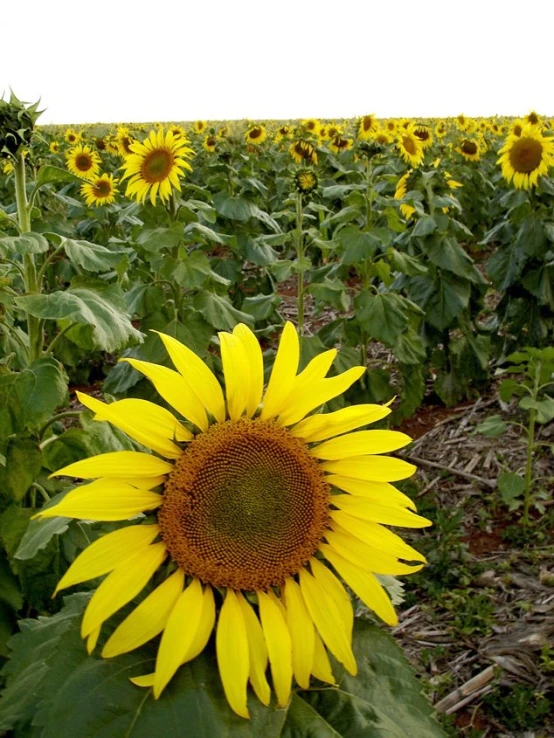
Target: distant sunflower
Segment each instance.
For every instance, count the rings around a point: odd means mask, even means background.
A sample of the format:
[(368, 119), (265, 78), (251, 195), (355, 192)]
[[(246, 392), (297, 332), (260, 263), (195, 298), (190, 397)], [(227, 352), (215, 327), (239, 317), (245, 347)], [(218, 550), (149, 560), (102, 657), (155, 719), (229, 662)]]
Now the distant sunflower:
[(433, 136), (430, 127), (422, 124), (418, 124), (414, 126), (413, 131), (414, 135), (419, 139), (424, 150), (431, 147), (433, 143)]
[(128, 128), (124, 126), (120, 126), (117, 131), (116, 137), (116, 141), (118, 149), (120, 156), (124, 158), (132, 153), (131, 145), (135, 142), (135, 138), (131, 134)]
[(398, 149), (402, 159), (415, 168), (422, 163), (424, 156), (424, 152), (423, 147), (418, 138), (414, 134), (410, 127), (409, 129), (402, 129), (399, 133), (397, 144)]
[(203, 143), (203, 147), (206, 152), (212, 153), (216, 150), (217, 140), (218, 142), (217, 136), (213, 135), (209, 135), (204, 138)]
[(511, 127), (510, 133), (518, 137), (522, 134), (525, 124), (524, 120), (517, 119), (512, 122)]
[[(394, 197), (395, 200), (402, 200), (406, 196), (409, 178), (413, 170), (408, 170), (399, 180), (396, 187)], [(416, 211), (414, 207), (403, 202), (400, 206), (400, 211), (407, 221)]]
[(317, 152), (314, 147), (310, 142), (303, 139), (299, 139), (293, 142), (292, 142), (288, 150), (291, 156), (296, 163), (306, 163), (317, 164), (318, 160)]
[(194, 132), (198, 134), (201, 134), (206, 130), (207, 126), (207, 122), (203, 120), (198, 120), (194, 122), (192, 127)]
[(455, 123), (459, 130), (464, 131), (467, 129), (468, 125), (468, 118), (463, 114), (458, 114), (460, 115), (456, 116)]
[(116, 139), (111, 136), (105, 138), (105, 150), (109, 153), (115, 156), (119, 155), (119, 149)]
[(113, 202), (118, 191), (116, 187), (117, 180), (115, 180), (112, 174), (105, 173), (95, 178), (89, 183), (81, 185), (81, 194), (85, 199), (87, 207), (107, 205)]
[(389, 134), (395, 134), (397, 130), (397, 125), (396, 121), (392, 119), (389, 119), (385, 121), (384, 126), (386, 130), (387, 130)]
[(309, 118), (311, 119), (306, 119), (302, 120), (301, 125), (304, 130), (317, 137), (321, 123), (317, 119), (313, 119)]
[(60, 148), (60, 143), (57, 141), (52, 141), (49, 146), (49, 149), (51, 153), (56, 154), (59, 152)]
[(524, 118), (525, 122), (533, 126), (542, 126), (542, 117), (534, 110), (529, 113)]
[(148, 195), (152, 204), (156, 204), (158, 194), (163, 204), (172, 194), (174, 188), (180, 191), (180, 179), (183, 175), (183, 170), (192, 171), (192, 167), (186, 160), (193, 155), (193, 151), (187, 146), (188, 140), (182, 138), (176, 139), (170, 131), (164, 132), (163, 127), (157, 130), (153, 130), (143, 142), (136, 142), (131, 145), (131, 154), (126, 157), (122, 166), (124, 173), (122, 180), (130, 177), (126, 190), (126, 196), (136, 198), (138, 202), (143, 203)]
[(382, 146), (386, 146), (392, 143), (394, 139), (393, 134), (389, 132), (386, 128), (379, 128), (374, 134), (373, 138), (376, 143)]
[(70, 144), (73, 145), (77, 144), (81, 139), (81, 134), (72, 129), (67, 129), (64, 134), (65, 141)]
[(538, 177), (547, 175), (550, 167), (554, 166), (554, 143), (552, 138), (544, 137), (536, 125), (526, 124), (523, 129), (520, 136), (509, 135), (504, 145), (499, 152), (500, 156), (497, 163), (501, 165), (503, 175), (508, 183), (512, 182), (516, 189), (529, 189), (537, 185)]
[(185, 129), (182, 126), (177, 124), (172, 124), (168, 129), (173, 135), (175, 139), (183, 138), (187, 138), (186, 137)]
[(193, 660), (205, 649), (214, 630), (217, 661), (224, 692), (233, 711), (248, 719), (248, 681), (264, 706), (271, 702), (270, 673), (278, 707), (287, 707), (295, 679), (301, 689), (309, 689), (311, 677), (336, 685), (327, 650), (354, 676), (358, 670), (351, 644), (354, 614), (350, 596), (341, 580), (388, 625), (395, 625), (398, 617), (378, 576), (419, 572), (426, 559), (385, 526), (426, 527), (430, 522), (414, 513), (415, 504), (390, 483), (410, 477), (417, 468), (404, 460), (386, 455), (411, 442), (405, 433), (386, 430), (358, 430), (389, 415), (390, 408), (365, 403), (322, 414), (318, 408), (349, 389), (366, 370), (358, 365), (331, 377), (326, 376), (337, 353), (333, 348), (315, 357), (299, 373), (300, 343), (293, 324), (285, 324), (265, 393), (263, 356), (257, 337), (244, 323), (219, 334), (225, 393), (214, 374), (192, 350), (169, 335), (159, 334), (176, 370), (135, 359), (124, 359), (151, 381), (171, 410), (142, 399), (124, 399), (108, 404), (79, 392), (79, 400), (94, 412), (96, 421), (108, 421), (153, 452), (113, 451), (72, 463), (53, 474), (93, 480), (74, 489), (55, 505), (40, 511), (37, 517), (132, 522), (99, 537), (75, 559), (58, 584), (55, 592), (101, 576), (105, 577), (88, 602), (80, 627), (89, 652), (93, 652), (104, 624), (121, 608), (131, 604), (157, 572), (158, 582), (109, 635), (100, 654), (106, 659), (127, 653), (160, 636), (154, 673), (132, 677), (133, 684), (150, 689), (157, 700), (182, 665)]
[(481, 156), (481, 147), (479, 143), (476, 139), (464, 138), (460, 142), (456, 150), (468, 161), (479, 161)]
[(440, 139), (444, 138), (447, 134), (448, 130), (446, 123), (442, 121), (440, 121), (435, 127), (435, 136)]
[(76, 175), (86, 179), (92, 179), (99, 173), (101, 162), (100, 156), (88, 144), (78, 144), (66, 153), (66, 164), (69, 171)]
[(295, 174), (295, 184), (297, 191), (305, 194), (309, 194), (317, 188), (318, 184), (318, 179), (317, 175), (313, 170), (301, 168)]
[(374, 133), (378, 130), (378, 123), (376, 118), (374, 114), (370, 114), (362, 117), (359, 122), (358, 131), (358, 138), (365, 140), (372, 138)]
[(282, 125), (276, 130), (274, 141), (279, 142), (284, 139), (290, 138), (293, 134), (293, 129), (288, 125)]
[(245, 139), (248, 144), (254, 146), (259, 146), (263, 144), (267, 138), (267, 133), (265, 127), (262, 125), (251, 125), (247, 130), (245, 134)]
[(353, 145), (353, 140), (348, 138), (343, 137), (341, 134), (330, 139), (329, 148), (335, 153), (340, 153), (352, 149)]
[(227, 138), (229, 135), (229, 126), (225, 124), (218, 129), (216, 134), (218, 138), (223, 139)]

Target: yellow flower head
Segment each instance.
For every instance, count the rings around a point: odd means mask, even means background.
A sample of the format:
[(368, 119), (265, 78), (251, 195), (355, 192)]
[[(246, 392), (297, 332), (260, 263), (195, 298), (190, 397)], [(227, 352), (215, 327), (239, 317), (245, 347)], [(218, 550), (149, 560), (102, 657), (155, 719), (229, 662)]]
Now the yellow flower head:
[(245, 139), (248, 144), (255, 146), (259, 146), (263, 144), (267, 138), (267, 133), (265, 127), (262, 125), (253, 125), (248, 128), (245, 134)]
[(116, 137), (116, 141), (119, 155), (124, 158), (133, 152), (131, 146), (135, 141), (135, 138), (131, 134), (128, 128), (124, 126), (119, 126), (117, 132)]
[(415, 135), (411, 126), (410, 127), (399, 129), (397, 144), (398, 150), (403, 160), (415, 168), (422, 163), (424, 156), (424, 151), (420, 140)]
[(52, 141), (49, 146), (49, 149), (51, 153), (56, 154), (58, 153), (60, 149), (60, 145), (58, 141)]
[(99, 576), (106, 576), (90, 600), (83, 616), (81, 634), (92, 652), (105, 621), (137, 596), (157, 571), (161, 581), (121, 622), (103, 645), (102, 656), (108, 658), (131, 651), (161, 634), (154, 673), (132, 678), (136, 685), (152, 688), (157, 699), (180, 667), (203, 651), (214, 629), (218, 667), (227, 699), (234, 712), (248, 719), (247, 693), (248, 681), (264, 706), (270, 703), (269, 667), (278, 706), (287, 706), (294, 679), (301, 689), (309, 689), (311, 676), (335, 684), (327, 650), (353, 675), (358, 669), (352, 649), (353, 607), (341, 580), (386, 623), (393, 626), (398, 619), (377, 574), (407, 574), (421, 569), (425, 558), (385, 526), (422, 527), (430, 523), (415, 513), (414, 503), (391, 484), (414, 474), (413, 464), (385, 455), (406, 445), (411, 439), (403, 433), (384, 430), (358, 430), (387, 416), (390, 408), (366, 403), (323, 414), (316, 410), (348, 389), (366, 370), (361, 365), (327, 378), (337, 352), (331, 349), (315, 357), (299, 372), (300, 346), (295, 327), (286, 323), (265, 393), (263, 353), (253, 332), (243, 324), (219, 334), (225, 391), (207, 366), (194, 352), (169, 335), (159, 334), (176, 370), (134, 359), (124, 359), (151, 381), (172, 411), (142, 399), (125, 399), (107, 404), (79, 392), (79, 399), (101, 421), (109, 421), (153, 452), (115, 451), (73, 463), (54, 474), (90, 480), (37, 516), (133, 522), (94, 541), (72, 564), (57, 585), (57, 591)]
[(112, 203), (118, 190), (115, 185), (117, 183), (112, 174), (106, 174), (106, 173), (92, 179), (90, 183), (83, 184), (81, 187), (81, 194), (85, 199), (87, 207), (107, 205)]
[(198, 120), (194, 122), (192, 127), (194, 132), (197, 134), (201, 134), (206, 130), (207, 126), (207, 122), (202, 120)]
[(481, 154), (481, 146), (479, 140), (472, 138), (464, 138), (460, 141), (456, 150), (463, 156), (463, 158), (469, 161), (479, 161)]
[(66, 142), (72, 145), (76, 144), (82, 139), (81, 134), (70, 128), (65, 131), (64, 136)]
[(79, 144), (67, 151), (66, 158), (67, 169), (72, 173), (86, 179), (92, 179), (97, 175), (100, 169), (101, 160), (99, 154), (88, 145), (84, 144)]
[(193, 155), (193, 151), (189, 148), (187, 139), (182, 136), (176, 139), (171, 131), (165, 132), (163, 128), (151, 131), (145, 141), (131, 144), (131, 154), (126, 157), (122, 166), (124, 173), (122, 179), (130, 178), (126, 190), (126, 196), (136, 198), (138, 202), (144, 202), (147, 195), (154, 206), (158, 195), (163, 203), (169, 199), (174, 189), (180, 190), (180, 178), (184, 175), (184, 170), (193, 171), (187, 160)]
[[(409, 178), (413, 170), (408, 170), (399, 180), (396, 187), (394, 197), (397, 200), (402, 200), (406, 196)], [(405, 219), (409, 220), (412, 215), (416, 212), (413, 206), (406, 204), (400, 204), (400, 210)]]
[(292, 142), (288, 149), (291, 156), (296, 163), (306, 163), (317, 164), (318, 160), (317, 152), (314, 147), (310, 142), (303, 139), (299, 139), (293, 142)]
[(363, 140), (367, 140), (372, 138), (374, 133), (378, 130), (378, 123), (376, 118), (374, 114), (370, 114), (362, 117), (359, 122), (358, 131), (358, 138)]
[(329, 147), (333, 152), (338, 153), (352, 149), (353, 145), (353, 139), (345, 138), (340, 134), (330, 139), (329, 143)]
[(216, 135), (211, 134), (205, 137), (203, 141), (203, 147), (207, 152), (212, 153), (216, 150), (218, 139)]
[(425, 150), (431, 147), (433, 143), (433, 135), (430, 127), (422, 124), (418, 124), (413, 127), (413, 132), (416, 137), (421, 143), (423, 149)]
[(512, 134), (508, 136), (504, 145), (499, 152), (500, 156), (497, 163), (501, 165), (503, 175), (508, 183), (512, 183), (518, 189), (529, 189), (537, 185), (539, 176), (547, 175), (550, 167), (554, 166), (554, 144), (552, 138), (543, 136), (537, 125), (525, 124), (519, 136)]

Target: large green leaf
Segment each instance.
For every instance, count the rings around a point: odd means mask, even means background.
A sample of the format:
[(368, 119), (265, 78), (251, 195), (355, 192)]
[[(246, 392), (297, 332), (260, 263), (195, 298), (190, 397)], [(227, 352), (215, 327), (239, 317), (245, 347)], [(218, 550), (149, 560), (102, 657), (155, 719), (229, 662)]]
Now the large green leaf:
[(64, 251), (71, 262), (89, 272), (97, 273), (109, 271), (118, 265), (125, 252), (115, 252), (103, 246), (82, 240), (74, 240), (66, 238), (63, 242)]
[(63, 320), (91, 326), (93, 340), (96, 347), (106, 351), (115, 351), (125, 347), (128, 343), (142, 340), (142, 334), (133, 327), (127, 314), (123, 295), (118, 285), (108, 285), (101, 282), (90, 287), (84, 286), (71, 287), (68, 290), (39, 295), (29, 295), (18, 298), (16, 302), (20, 307), (33, 316), (45, 319)]
[(486, 284), (486, 282), (474, 265), (472, 260), (460, 246), (454, 238), (450, 237), (432, 240), (426, 247), (425, 251), (429, 258), (436, 266), (449, 271), (461, 277), (464, 277), (477, 284)]
[(253, 326), (253, 321), (252, 316), (239, 310), (234, 307), (228, 298), (206, 291), (200, 291), (194, 299), (194, 305), (195, 309), (203, 313), (206, 319), (212, 326), (218, 330), (232, 330), (237, 323), (242, 322)]
[(370, 337), (391, 345), (406, 328), (408, 324), (409, 316), (402, 308), (395, 295), (391, 293), (375, 294), (368, 290), (363, 290), (355, 299), (356, 316), (358, 320), (368, 333)]
[(27, 233), (23, 235), (12, 237), (6, 237), (0, 238), (0, 255), (7, 257), (14, 254), (24, 255), (25, 254), (37, 254), (46, 252), (49, 248), (48, 240), (38, 233)]
[(356, 226), (351, 225), (343, 228), (339, 234), (339, 240), (344, 250), (342, 258), (342, 264), (349, 265), (359, 263), (374, 256), (380, 244), (380, 240), (374, 235), (368, 232), (363, 231)]
[(435, 281), (435, 289), (430, 298), (426, 306), (426, 317), (430, 324), (441, 330), (450, 326), (454, 320), (467, 306), (469, 302), (471, 288), (469, 282), (461, 280), (447, 272), (442, 272), (440, 279)]
[(14, 437), (9, 440), (5, 453), (5, 466), (0, 465), (0, 497), (5, 496), (10, 497), (14, 501), (19, 502), (23, 497), (40, 472), (42, 465), (41, 451), (37, 442), (31, 438), (21, 437)]
[(35, 185), (35, 189), (39, 189), (42, 185), (50, 183), (65, 183), (78, 182), (83, 183), (87, 181), (78, 176), (73, 174), (67, 170), (53, 165), (43, 165), (39, 170), (37, 179)]
[(510, 245), (510, 246), (500, 248), (491, 255), (487, 265), (487, 272), (497, 289), (503, 291), (518, 281), (522, 272), (527, 256), (522, 248)]
[(35, 429), (51, 415), (56, 408), (65, 402), (67, 395), (67, 378), (61, 364), (52, 357), (45, 357), (36, 361), (23, 371), (6, 374), (0, 374), (0, 436), (5, 437), (21, 432), (27, 429)]

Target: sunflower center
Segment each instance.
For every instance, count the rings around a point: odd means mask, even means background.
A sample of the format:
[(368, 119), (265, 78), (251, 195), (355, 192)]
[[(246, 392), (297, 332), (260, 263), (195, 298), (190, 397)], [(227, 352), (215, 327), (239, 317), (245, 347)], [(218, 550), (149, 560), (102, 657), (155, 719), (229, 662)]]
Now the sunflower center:
[(249, 131), (249, 138), (252, 139), (256, 139), (260, 137), (261, 133), (261, 129), (259, 128), (254, 128)]
[(542, 144), (537, 140), (530, 138), (521, 138), (514, 143), (510, 151), (509, 157), (511, 165), (516, 172), (527, 174), (533, 172), (541, 164), (543, 149)]
[(165, 485), (163, 502), (158, 515), (162, 536), (174, 561), (186, 572), (211, 585), (243, 590), (262, 590), (283, 584), (287, 577), (298, 572), (316, 551), (327, 524), (329, 488), (318, 465), (303, 443), (273, 423), (257, 420), (242, 419), (215, 425), (192, 441), (177, 462)]
[(404, 148), (409, 154), (414, 155), (416, 154), (416, 145), (413, 139), (407, 135), (402, 138), (402, 144)]
[(99, 180), (94, 184), (95, 194), (99, 197), (108, 197), (111, 193), (111, 185), (109, 181), (103, 180)]
[(151, 184), (162, 181), (168, 177), (174, 162), (174, 157), (171, 151), (164, 149), (156, 149), (145, 156), (141, 166), (141, 170), (142, 178), (147, 182)]
[(85, 172), (89, 170), (92, 166), (92, 160), (88, 155), (84, 154), (78, 154), (75, 159), (75, 165), (78, 170)]
[(462, 144), (461, 148), (464, 153), (470, 155), (475, 155), (477, 152), (477, 145), (472, 141), (465, 140)]

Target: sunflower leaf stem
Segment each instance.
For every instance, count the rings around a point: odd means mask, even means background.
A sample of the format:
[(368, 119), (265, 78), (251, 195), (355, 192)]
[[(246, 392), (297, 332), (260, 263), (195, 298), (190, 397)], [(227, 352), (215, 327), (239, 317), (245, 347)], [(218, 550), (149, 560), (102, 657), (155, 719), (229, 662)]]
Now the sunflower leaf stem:
[[(529, 408), (529, 420), (527, 442), (524, 497), (524, 504), (522, 520), (522, 525), (529, 526), (529, 511), (531, 499), (531, 488), (533, 483), (532, 470), (534, 451), (535, 423), (536, 424), (537, 411), (535, 407)], [(540, 378), (542, 362), (538, 361), (535, 372), (533, 391), (532, 398), (534, 402), (538, 401), (540, 385)]]
[(50, 502), (51, 499), (47, 492), (43, 486), (36, 482), (33, 482), (31, 485), (30, 490), (35, 489), (37, 490), (45, 502)]
[(304, 333), (304, 270), (303, 266), (304, 256), (304, 247), (302, 226), (303, 222), (303, 212), (302, 193), (298, 192), (296, 200), (296, 246), (298, 271), (297, 280), (297, 295), (298, 329), (300, 340), (302, 340)]
[[(25, 161), (24, 153), (20, 153), (16, 159), (14, 167), (16, 200), (19, 225), (21, 234), (29, 233), (31, 229), (31, 204), (27, 201), (26, 188)], [(40, 357), (42, 353), (42, 337), (39, 319), (31, 315), (27, 314), (27, 323), (29, 342), (29, 362), (31, 363)], [(38, 280), (33, 254), (23, 254), (23, 261), (25, 292), (30, 295), (40, 293), (40, 284)]]
[(54, 423), (61, 420), (65, 418), (80, 416), (82, 412), (81, 410), (71, 410), (62, 412), (50, 417), (43, 425), (38, 431), (38, 435), (42, 438), (47, 429)]
[(58, 341), (73, 328), (78, 324), (75, 320), (66, 326), (59, 332), (56, 335), (45, 350), (43, 355), (47, 356), (51, 354)]
[(40, 288), (45, 275), (47, 267), (48, 267), (60, 252), (63, 248), (63, 244), (61, 244), (53, 250), (46, 258), (39, 271), (37, 277), (37, 281)]

